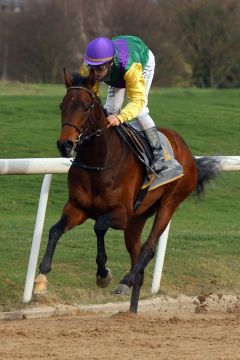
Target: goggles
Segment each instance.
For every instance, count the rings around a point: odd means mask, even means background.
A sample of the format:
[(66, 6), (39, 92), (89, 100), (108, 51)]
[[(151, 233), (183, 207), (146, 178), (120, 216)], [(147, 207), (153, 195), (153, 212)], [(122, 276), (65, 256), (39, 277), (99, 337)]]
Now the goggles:
[(111, 64), (111, 62), (107, 62), (109, 63), (106, 63), (98, 65), (88, 65), (88, 68), (91, 70), (92, 69), (97, 72), (100, 72), (105, 70), (109, 68)]

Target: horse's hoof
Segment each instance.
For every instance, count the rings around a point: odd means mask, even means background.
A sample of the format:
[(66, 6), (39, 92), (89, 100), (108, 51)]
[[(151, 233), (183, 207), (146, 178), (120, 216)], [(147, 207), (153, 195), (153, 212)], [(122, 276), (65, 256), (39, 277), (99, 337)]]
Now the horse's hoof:
[(130, 291), (130, 289), (127, 285), (123, 284), (119, 283), (121, 284), (118, 284), (118, 285), (114, 291), (115, 294), (120, 295), (129, 295)]
[(97, 275), (96, 279), (96, 283), (98, 287), (102, 288), (106, 288), (110, 283), (112, 280), (112, 275), (110, 269), (106, 269), (108, 272), (107, 277), (103, 278), (99, 275)]
[(34, 284), (33, 295), (43, 295), (47, 293), (48, 291), (48, 281), (45, 275), (43, 274), (39, 274), (36, 278)]

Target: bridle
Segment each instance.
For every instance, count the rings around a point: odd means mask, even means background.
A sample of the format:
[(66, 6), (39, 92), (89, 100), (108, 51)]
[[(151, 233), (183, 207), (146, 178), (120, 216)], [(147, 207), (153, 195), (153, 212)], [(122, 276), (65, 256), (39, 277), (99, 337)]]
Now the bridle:
[[(91, 126), (93, 122), (97, 122), (92, 118), (92, 110), (95, 106), (95, 105), (94, 101), (95, 97), (94, 93), (89, 89), (83, 86), (72, 86), (68, 87), (67, 92), (72, 89), (81, 90), (87, 91), (91, 96), (92, 100), (92, 104), (91, 104), (86, 108), (82, 111), (90, 111), (89, 124), (85, 129), (81, 129), (77, 126), (76, 125), (69, 122), (65, 122), (62, 124), (62, 128), (65, 126), (73, 127), (79, 134), (79, 136), (76, 140), (75, 143), (76, 145), (80, 145), (87, 140), (90, 140), (92, 137), (97, 136), (101, 136), (103, 132), (103, 131), (107, 130), (107, 127), (102, 128), (95, 131), (89, 134), (87, 134), (87, 133)], [(92, 166), (85, 164), (82, 163), (76, 160), (76, 158), (73, 160), (72, 165), (75, 166), (82, 168), (86, 170), (98, 171), (102, 171), (110, 169), (118, 163), (122, 158), (124, 154), (125, 150), (125, 142), (118, 160), (109, 166), (104, 167), (100, 166)], [(99, 119), (97, 119), (97, 121), (101, 118), (99, 113)]]
[(74, 128), (79, 134), (79, 135), (78, 139), (74, 142), (79, 143), (80, 139), (89, 129), (92, 124), (93, 119), (92, 118), (92, 112), (91, 110), (95, 107), (94, 100), (95, 96), (93, 92), (89, 89), (85, 87), (81, 86), (70, 86), (69, 88), (68, 86), (67, 92), (72, 89), (84, 90), (88, 92), (91, 96), (92, 100), (92, 104), (90, 104), (86, 109), (85, 107), (83, 111), (89, 111), (90, 113), (90, 120), (88, 126), (83, 130), (81, 129), (77, 126), (76, 125), (69, 122), (64, 122), (62, 125), (62, 129), (64, 126), (68, 126)]

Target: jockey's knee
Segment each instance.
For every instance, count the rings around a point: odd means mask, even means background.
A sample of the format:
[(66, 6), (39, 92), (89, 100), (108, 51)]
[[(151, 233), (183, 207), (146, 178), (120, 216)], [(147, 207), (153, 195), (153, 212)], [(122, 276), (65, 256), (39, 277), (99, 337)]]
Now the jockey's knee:
[(149, 114), (147, 113), (143, 113), (145, 114), (139, 114), (137, 118), (140, 124), (142, 129), (145, 130), (146, 130), (155, 126), (155, 124), (153, 120)]

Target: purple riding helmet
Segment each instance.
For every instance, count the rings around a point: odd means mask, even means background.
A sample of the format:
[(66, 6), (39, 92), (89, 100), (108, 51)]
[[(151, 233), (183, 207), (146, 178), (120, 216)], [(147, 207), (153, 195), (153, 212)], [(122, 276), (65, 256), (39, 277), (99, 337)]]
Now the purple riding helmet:
[(112, 40), (109, 39), (105, 37), (98, 37), (91, 41), (87, 46), (84, 58), (85, 63), (89, 65), (100, 65), (105, 63), (111, 61), (114, 55), (114, 46)]

